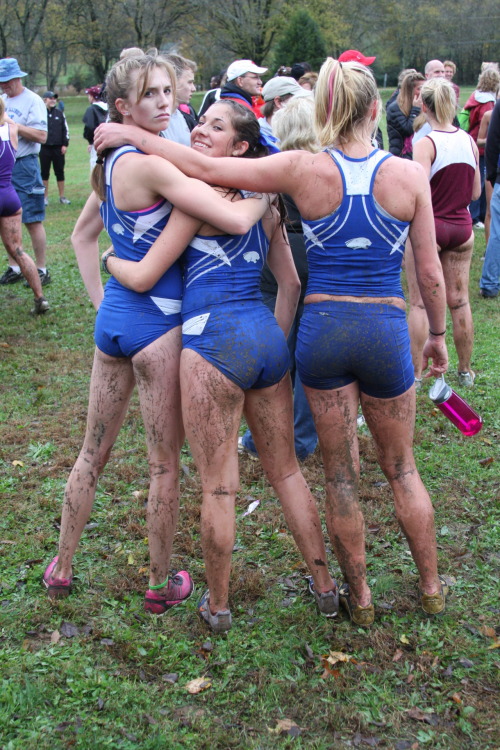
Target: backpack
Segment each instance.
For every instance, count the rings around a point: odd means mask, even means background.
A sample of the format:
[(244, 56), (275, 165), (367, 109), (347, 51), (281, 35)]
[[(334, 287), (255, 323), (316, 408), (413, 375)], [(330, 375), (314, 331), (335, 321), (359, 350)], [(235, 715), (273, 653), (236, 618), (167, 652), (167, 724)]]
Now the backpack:
[(469, 133), (470, 121), (470, 109), (463, 108), (458, 112), (457, 117), (460, 128)]

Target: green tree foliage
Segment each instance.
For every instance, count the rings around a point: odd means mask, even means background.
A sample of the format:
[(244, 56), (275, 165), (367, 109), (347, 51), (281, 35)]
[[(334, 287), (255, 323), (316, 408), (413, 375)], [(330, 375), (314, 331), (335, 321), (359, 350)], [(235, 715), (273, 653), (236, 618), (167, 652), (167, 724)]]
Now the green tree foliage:
[(305, 61), (309, 62), (314, 70), (318, 70), (327, 55), (327, 50), (325, 41), (318, 24), (305, 10), (299, 10), (291, 17), (290, 21), (276, 47), (274, 56), (275, 66), (286, 65), (291, 65), (296, 62)]

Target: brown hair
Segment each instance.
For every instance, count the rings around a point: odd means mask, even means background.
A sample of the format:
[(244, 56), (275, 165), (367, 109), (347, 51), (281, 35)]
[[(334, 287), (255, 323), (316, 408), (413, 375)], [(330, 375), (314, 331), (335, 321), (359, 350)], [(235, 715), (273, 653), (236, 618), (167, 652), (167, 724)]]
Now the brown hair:
[(485, 92), (497, 93), (500, 85), (500, 74), (497, 69), (493, 68), (486, 68), (480, 75), (478, 81), (478, 90)]
[(417, 71), (413, 72), (410, 72), (405, 75), (402, 81), (399, 93), (396, 100), (399, 107), (406, 117), (408, 117), (413, 105), (414, 89), (416, 84), (422, 81), (426, 81), (425, 76)]
[[(170, 79), (173, 94), (175, 100), (175, 72), (172, 66), (162, 57), (158, 54), (155, 48), (140, 56), (127, 56), (121, 59), (113, 65), (106, 79), (106, 86), (109, 120), (113, 122), (123, 123), (123, 117), (116, 107), (116, 99), (127, 99), (135, 85), (137, 90), (137, 100), (142, 99), (148, 87), (151, 72), (156, 68), (161, 68), (167, 73)], [(102, 157), (106, 154), (101, 154), (91, 176), (91, 185), (101, 200), (105, 200), (105, 186), (104, 167)], [(136, 71), (140, 72), (133, 84), (132, 76)]]

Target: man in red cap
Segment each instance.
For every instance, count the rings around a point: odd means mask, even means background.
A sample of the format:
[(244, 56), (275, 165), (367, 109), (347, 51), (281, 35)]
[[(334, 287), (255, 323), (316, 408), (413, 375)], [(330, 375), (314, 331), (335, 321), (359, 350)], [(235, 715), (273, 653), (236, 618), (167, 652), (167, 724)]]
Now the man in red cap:
[(366, 66), (369, 66), (376, 60), (376, 56), (371, 57), (367, 57), (357, 50), (347, 50), (341, 54), (338, 58), (339, 62), (358, 62)]

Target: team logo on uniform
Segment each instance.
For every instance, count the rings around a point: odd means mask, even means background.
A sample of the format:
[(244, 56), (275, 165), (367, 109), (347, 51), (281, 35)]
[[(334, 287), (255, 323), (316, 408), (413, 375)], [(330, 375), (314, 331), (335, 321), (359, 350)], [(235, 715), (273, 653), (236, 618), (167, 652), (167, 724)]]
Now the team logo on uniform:
[(345, 245), (352, 249), (366, 249), (372, 245), (372, 242), (367, 238), (363, 237), (354, 238), (346, 241)]
[(248, 251), (250, 252), (246, 252), (243, 256), (244, 260), (249, 263), (256, 263), (259, 261), (260, 257), (258, 253), (254, 251)]

